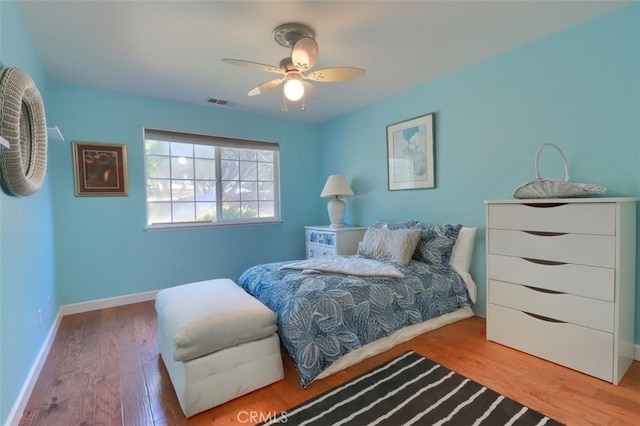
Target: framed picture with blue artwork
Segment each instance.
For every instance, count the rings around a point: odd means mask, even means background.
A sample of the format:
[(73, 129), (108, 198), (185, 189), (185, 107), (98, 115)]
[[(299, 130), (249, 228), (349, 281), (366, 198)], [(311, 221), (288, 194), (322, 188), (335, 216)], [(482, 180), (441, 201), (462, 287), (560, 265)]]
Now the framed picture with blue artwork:
[(435, 188), (434, 157), (434, 113), (425, 115), (387, 126), (388, 179), (388, 190), (397, 190), (431, 188)]

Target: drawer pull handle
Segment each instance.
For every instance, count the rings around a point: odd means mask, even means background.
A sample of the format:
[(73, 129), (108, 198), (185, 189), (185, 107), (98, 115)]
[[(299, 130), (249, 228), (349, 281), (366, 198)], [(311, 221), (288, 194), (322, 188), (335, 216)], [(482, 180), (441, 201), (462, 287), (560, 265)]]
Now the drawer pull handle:
[(534, 231), (521, 231), (532, 235), (538, 236), (549, 237), (550, 237), (566, 235), (566, 233), (556, 232), (535, 231)]
[(522, 312), (532, 317), (546, 322), (557, 323), (566, 323), (566, 321), (563, 321), (547, 317), (540, 315), (534, 314), (527, 312), (524, 311)]
[(562, 206), (568, 204), (566, 203), (524, 203), (522, 204), (529, 207), (538, 208), (552, 208)]
[(543, 293), (552, 294), (566, 294), (566, 293), (558, 291), (546, 289), (539, 288), (526, 285), (524, 287), (531, 289), (531, 290)]
[(524, 260), (533, 263), (548, 266), (558, 266), (565, 265), (568, 263), (564, 262), (561, 262), (545, 260), (529, 258), (521, 258)]

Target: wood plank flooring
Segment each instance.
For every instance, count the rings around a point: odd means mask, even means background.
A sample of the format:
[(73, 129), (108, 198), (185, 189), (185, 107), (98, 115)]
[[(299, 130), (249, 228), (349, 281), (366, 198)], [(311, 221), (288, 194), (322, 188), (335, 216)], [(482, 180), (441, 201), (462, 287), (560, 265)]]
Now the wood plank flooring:
[(283, 352), (285, 379), (188, 419), (184, 417), (155, 343), (156, 319), (153, 301), (67, 316), (63, 319), (49, 355), (20, 422), (21, 426), (119, 425), (135, 426), (156, 425), (239, 425), (254, 424), (302, 402), (408, 350), (413, 350), (488, 387), (568, 425), (640, 425), (640, 362), (635, 361), (621, 383), (617, 386), (485, 340), (485, 320), (476, 317), (467, 319), (420, 336), (393, 349), (325, 379), (313, 383), (306, 389), (299, 388), (297, 373), (289, 357)]

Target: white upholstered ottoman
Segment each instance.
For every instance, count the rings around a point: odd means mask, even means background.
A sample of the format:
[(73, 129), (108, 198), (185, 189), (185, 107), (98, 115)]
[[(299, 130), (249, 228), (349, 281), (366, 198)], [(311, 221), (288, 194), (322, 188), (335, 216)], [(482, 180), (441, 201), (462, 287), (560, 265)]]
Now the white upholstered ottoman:
[(155, 296), (155, 304), (158, 317), (157, 344), (184, 414), (189, 417), (257, 389), (282, 379), (284, 375), (275, 315), (272, 311), (250, 295), (230, 279), (215, 279), (182, 285), (162, 290)]

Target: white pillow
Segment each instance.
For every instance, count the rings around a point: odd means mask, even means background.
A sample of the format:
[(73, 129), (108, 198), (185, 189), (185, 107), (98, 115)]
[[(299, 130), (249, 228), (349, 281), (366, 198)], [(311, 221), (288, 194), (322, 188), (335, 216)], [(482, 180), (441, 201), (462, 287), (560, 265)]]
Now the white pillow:
[(462, 227), (460, 231), (453, 247), (449, 265), (453, 267), (457, 270), (469, 272), (473, 252), (475, 239), (477, 228)]

